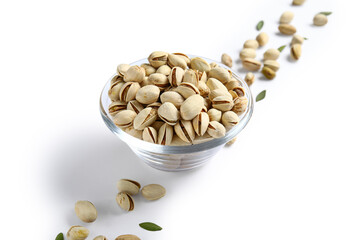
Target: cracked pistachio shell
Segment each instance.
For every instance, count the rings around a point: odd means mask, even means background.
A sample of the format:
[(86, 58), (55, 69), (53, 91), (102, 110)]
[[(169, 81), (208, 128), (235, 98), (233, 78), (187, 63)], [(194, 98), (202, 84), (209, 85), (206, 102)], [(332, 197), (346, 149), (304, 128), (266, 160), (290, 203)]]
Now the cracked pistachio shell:
[(291, 48), (290, 54), (291, 52), (291, 56), (294, 60), (298, 60), (300, 57), (302, 52), (301, 45), (299, 44), (294, 44)]
[(225, 84), (226, 88), (229, 90), (231, 90), (235, 87), (240, 86), (240, 82), (239, 81), (235, 79), (231, 79), (230, 81)]
[(123, 130), (128, 134), (141, 140), (142, 140), (142, 131), (140, 130), (136, 130), (133, 126), (129, 126), (131, 127), (128, 127), (124, 129)]
[(87, 228), (80, 226), (72, 226), (68, 231), (66, 236), (68, 240), (84, 240), (88, 237), (89, 233), (89, 230)]
[(150, 85), (154, 85), (160, 88), (160, 90), (162, 90), (169, 86), (169, 82), (168, 78), (164, 74), (158, 73), (153, 73), (148, 77), (148, 81)]
[(205, 97), (208, 96), (209, 92), (210, 94), (210, 90), (209, 88), (206, 84), (205, 82), (201, 81), (199, 81), (198, 88), (201, 96)]
[(136, 94), (136, 100), (142, 104), (150, 104), (155, 102), (158, 100), (160, 93), (160, 88), (154, 85), (148, 85), (139, 89)]
[(142, 110), (144, 109), (143, 105), (141, 104), (136, 100), (132, 100), (128, 102), (127, 106), (127, 110), (131, 110), (133, 111), (137, 114)]
[(207, 132), (211, 137), (215, 138), (219, 138), (224, 137), (226, 133), (226, 129), (225, 128), (222, 124), (217, 121), (211, 121), (209, 124), (207, 131)]
[(259, 33), (257, 37), (256, 38), (256, 39), (261, 47), (262, 46), (263, 46), (267, 44), (269, 40), (269, 38), (268, 34), (264, 33), (266, 32), (263, 32)]
[(108, 92), (108, 94), (109, 98), (113, 101), (118, 101), (119, 99), (119, 94), (124, 84), (124, 82), (120, 81), (116, 81), (118, 82), (114, 82), (111, 86)]
[(180, 108), (180, 114), (183, 120), (191, 120), (197, 116), (202, 110), (204, 106), (204, 100), (200, 95), (196, 94), (197, 95), (193, 95), (186, 99)]
[(241, 50), (240, 53), (240, 59), (243, 60), (247, 58), (251, 58), (252, 59), (256, 57), (256, 53), (255, 49), (251, 48), (245, 48)]
[(280, 24), (278, 28), (281, 33), (287, 35), (292, 35), (296, 33), (296, 29), (293, 25), (287, 24)]
[(192, 58), (190, 63), (190, 67), (191, 69), (195, 69), (201, 72), (208, 72), (211, 68), (209, 64), (203, 59), (199, 57), (194, 57), (196, 58)]
[(313, 22), (315, 26), (323, 26), (327, 24), (328, 20), (327, 16), (323, 14), (316, 14), (313, 19)]
[(238, 86), (234, 88), (230, 91), (235, 92), (236, 96), (236, 97), (234, 98), (239, 97), (245, 96), (245, 89), (243, 87), (239, 86)]
[(162, 186), (158, 184), (150, 184), (145, 186), (144, 186), (141, 191), (143, 197), (148, 200), (152, 201), (153, 200), (157, 200), (165, 196), (166, 192), (166, 189)]
[(118, 236), (115, 240), (140, 240), (140, 238), (135, 235), (129, 234), (125, 234), (127, 235), (122, 235)]
[(111, 86), (116, 83), (118, 82), (122, 82), (123, 81), (123, 77), (118, 75), (115, 75), (111, 80), (110, 84), (111, 82)]
[(242, 62), (243, 67), (248, 70), (251, 71), (258, 71), (261, 67), (261, 62), (257, 60), (250, 58), (245, 58)]
[(94, 222), (97, 218), (98, 213), (95, 207), (91, 202), (87, 201), (77, 201), (75, 205), (75, 212), (78, 218), (84, 222), (89, 223)]
[(156, 72), (156, 69), (152, 66), (149, 64), (145, 63), (140, 66), (145, 70), (145, 76), (149, 76), (151, 74)]
[(156, 102), (152, 103), (146, 106), (149, 107), (153, 108), (157, 110), (161, 105), (161, 103), (159, 102)]
[(137, 82), (127, 82), (122, 86), (120, 91), (119, 94), (119, 100), (124, 102), (128, 102), (135, 99), (137, 91), (140, 89), (140, 84)]
[(236, 136), (235, 138), (234, 138), (226, 143), (226, 146), (230, 146), (236, 142), (237, 138)]
[(171, 126), (166, 123), (164, 123), (160, 128), (158, 132), (158, 144), (165, 145), (170, 145), (172, 141), (173, 137), (173, 127)]
[(168, 56), (168, 65), (173, 68), (174, 67), (179, 67), (183, 69), (186, 69), (187, 68), (187, 64), (183, 57), (178, 55), (170, 54)]
[(214, 108), (210, 108), (212, 109), (209, 109), (207, 113), (209, 117), (209, 121), (216, 121), (220, 122), (221, 121), (222, 113), (220, 110)]
[(244, 49), (249, 48), (256, 50), (259, 46), (259, 44), (256, 40), (252, 39), (246, 41), (245, 42), (243, 46)]
[(280, 23), (284, 24), (288, 24), (292, 21), (294, 17), (294, 13), (290, 11), (286, 11), (281, 15), (280, 19)]
[(238, 116), (235, 112), (231, 111), (228, 111), (223, 113), (221, 121), (224, 126), (228, 129), (229, 129), (238, 124), (240, 120)]
[(154, 66), (152, 67), (157, 68), (161, 66), (166, 64), (168, 59), (168, 53), (160, 51), (156, 51), (154, 52), (153, 52), (149, 55), (148, 60), (151, 66)]
[(158, 116), (157, 114), (157, 110), (156, 109), (151, 107), (148, 107), (144, 109), (134, 118), (133, 125), (136, 130), (142, 130), (146, 127), (154, 123), (156, 120)]
[(297, 34), (295, 34), (292, 39), (291, 44), (291, 45), (298, 44), (302, 44), (304, 41), (304, 37), (301, 36)]
[(184, 82), (183, 82), (177, 87), (176, 91), (182, 95), (185, 99), (190, 97), (191, 96), (196, 94), (200, 94), (200, 92), (198, 88), (194, 85), (190, 83)]
[(170, 145), (171, 146), (188, 146), (193, 144), (186, 142), (182, 140), (175, 134), (173, 137), (172, 141)]
[(213, 62), (208, 65), (210, 65), (210, 69), (217, 67), (219, 67), (219, 65), (215, 62)]
[(269, 49), (264, 53), (263, 58), (265, 60), (277, 60), (280, 55), (280, 53), (277, 49), (271, 48)]
[(127, 82), (136, 82), (140, 83), (145, 80), (145, 69), (141, 67), (134, 65), (136, 66), (131, 66), (126, 72), (124, 76), (124, 81)]
[(178, 92), (172, 91), (168, 91), (166, 92), (165, 92), (160, 95), (160, 99), (163, 104), (166, 102), (169, 102), (175, 105), (176, 108), (179, 109), (181, 105), (184, 101), (184, 99)]
[(151, 127), (150, 128), (149, 126), (145, 128), (142, 133), (142, 139), (145, 141), (156, 144), (157, 142), (157, 138), (158, 138), (157, 134), (157, 130), (155, 128)]
[(216, 89), (221, 89), (225, 91), (228, 91), (225, 85), (223, 84), (218, 80), (214, 78), (209, 78), (207, 82), (206, 81), (206, 85), (209, 87), (210, 91), (212, 91)]
[(230, 68), (233, 66), (233, 61), (232, 59), (228, 54), (224, 53), (223, 55), (222, 53), (221, 60), (222, 63)]
[(155, 121), (151, 126), (152, 127), (158, 132), (160, 128), (164, 123), (163, 121), (159, 120)]
[(248, 86), (250, 86), (254, 83), (255, 79), (255, 77), (253, 73), (252, 72), (248, 72), (245, 77), (245, 82), (246, 82)]
[(105, 236), (101, 235), (97, 236), (92, 240), (107, 240), (107, 238)]
[(219, 96), (226, 96), (230, 98), (233, 96), (227, 91), (222, 90), (224, 89), (216, 89), (212, 91), (211, 91), (209, 95), (209, 98), (212, 102), (213, 100), (213, 99)]
[(117, 186), (118, 192), (122, 192), (127, 193), (131, 195), (136, 195), (139, 191), (141, 187), (140, 183), (137, 182), (133, 180), (127, 179), (121, 179), (117, 182)]
[(207, 73), (206, 72), (202, 72), (197, 70), (197, 74), (198, 74), (199, 81), (201, 81), (205, 83), (206, 83), (207, 79)]
[(118, 72), (119, 76), (124, 77), (124, 76), (127, 71), (131, 66), (128, 64), (119, 64), (117, 67), (117, 74)]
[(295, 5), (301, 5), (306, 1), (304, 0), (293, 0), (292, 4)]
[(180, 85), (180, 84), (183, 80), (185, 72), (182, 68), (178, 67), (174, 67), (173, 69), (172, 67), (169, 77), (169, 81), (172, 87), (176, 87)]
[(113, 117), (113, 121), (115, 125), (121, 128), (125, 128), (130, 126), (132, 125), (134, 120), (137, 115), (134, 111), (128, 110), (123, 110), (118, 113)]
[(195, 117), (192, 121), (193, 126), (195, 133), (199, 136), (203, 136), (206, 132), (208, 127), (209, 121), (210, 123), (209, 116), (206, 112), (201, 112), (200, 114)]
[(192, 143), (195, 138), (195, 132), (191, 121), (184, 120), (180, 120), (174, 127), (175, 132), (178, 137), (182, 140), (189, 143)]
[(184, 75), (183, 82), (191, 83), (192, 84), (197, 87), (198, 87), (199, 80), (198, 71), (191, 69), (187, 69), (189, 70), (186, 70)]
[(206, 111), (205, 112), (207, 112), (207, 109), (211, 108), (212, 103), (208, 96), (203, 98), (204, 102), (204, 106), (202, 110), (204, 112), (204, 108), (206, 108)]
[(176, 124), (180, 117), (180, 114), (178, 110), (175, 106), (175, 105), (169, 102), (165, 102), (159, 107), (158, 112), (159, 117), (166, 123), (173, 126), (174, 125)]
[(228, 111), (232, 109), (234, 105), (232, 97), (224, 96), (218, 96), (212, 100), (212, 104), (213, 108), (215, 108), (221, 111)]
[(130, 194), (123, 192), (119, 192), (116, 197), (116, 201), (121, 208), (126, 211), (132, 211), (134, 208), (134, 201)]
[(173, 53), (173, 54), (182, 58), (183, 58), (187, 65), (188, 66), (190, 66), (190, 59), (186, 54), (180, 53)]
[(222, 83), (225, 84), (229, 81), (231, 80), (231, 78), (230, 74), (227, 69), (226, 69), (222, 67), (217, 67), (212, 69), (211, 69), (208, 74), (209, 78), (214, 78), (218, 80)]
[(265, 61), (264, 62), (264, 66), (267, 67), (271, 68), (272, 70), (276, 72), (277, 71), (279, 70), (280, 66), (280, 65), (277, 61), (273, 60), (267, 60)]
[(276, 76), (276, 72), (274, 71), (270, 68), (265, 66), (264, 68), (263, 66), (262, 72), (265, 77), (270, 80), (274, 79)]
[(119, 101), (115, 101), (111, 103), (108, 108), (109, 112), (109, 114), (113, 117), (118, 113), (123, 110), (126, 110), (127, 106), (128, 105), (124, 102)]
[(232, 109), (232, 111), (239, 115), (243, 113), (243, 111), (244, 113), (247, 107), (248, 101), (249, 100), (245, 97), (239, 97), (235, 99), (234, 100), (234, 105)]
[(171, 68), (167, 65), (162, 65), (164, 66), (160, 66), (156, 71), (156, 73), (160, 73), (165, 75), (168, 76), (170, 74), (171, 70)]

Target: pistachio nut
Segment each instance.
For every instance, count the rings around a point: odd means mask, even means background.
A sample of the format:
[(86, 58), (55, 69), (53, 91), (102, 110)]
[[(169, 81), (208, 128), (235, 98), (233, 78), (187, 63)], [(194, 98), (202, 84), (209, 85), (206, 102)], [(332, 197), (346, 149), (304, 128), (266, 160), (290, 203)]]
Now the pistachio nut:
[(113, 117), (113, 121), (115, 125), (121, 128), (125, 128), (130, 126), (132, 125), (134, 120), (137, 115), (134, 111), (128, 110), (123, 110), (118, 113)]
[(118, 236), (115, 240), (140, 240), (140, 238), (135, 235), (129, 234), (125, 234), (127, 235), (122, 235)]
[(238, 97), (235, 91), (231, 90), (229, 92), (233, 100), (234, 99), (237, 97)]
[(159, 120), (155, 121), (151, 126), (152, 127), (158, 132), (160, 128), (164, 123), (163, 121)]
[(226, 129), (225, 128), (222, 124), (217, 121), (211, 121), (209, 124), (207, 131), (207, 132), (211, 137), (215, 138), (219, 138), (224, 137), (226, 133)]
[(252, 72), (248, 72), (245, 77), (245, 79), (244, 79), (248, 86), (250, 86), (254, 83), (255, 79), (255, 77), (253, 73)]
[(148, 81), (149, 83), (158, 87), (162, 90), (169, 86), (169, 82), (168, 78), (164, 74), (158, 73), (154, 73), (149, 76)]
[[(182, 140), (176, 135), (174, 135), (171, 143), (170, 146), (188, 146), (193, 144), (191, 143), (189, 143)], [(177, 163), (177, 162), (173, 162), (172, 161), (171, 166), (174, 165), (174, 168), (175, 166)], [(181, 164), (181, 159), (179, 159), (180, 161)], [(180, 164), (177, 166), (178, 167)]]
[(287, 35), (292, 35), (296, 33), (296, 29), (293, 25), (287, 24), (280, 24), (278, 28), (281, 33)]
[(196, 116), (192, 121), (192, 123), (195, 133), (199, 136), (203, 136), (206, 132), (207, 131), (208, 125), (210, 121), (209, 119), (209, 115), (205, 112), (202, 112)]
[(118, 113), (121, 111), (126, 109), (127, 108), (127, 104), (124, 102), (119, 101), (115, 101), (111, 103), (108, 108), (109, 112), (109, 114), (113, 117)]
[(120, 81), (119, 81), (112, 83), (108, 92), (108, 94), (109, 98), (113, 101), (115, 101), (119, 100), (119, 95), (120, 91), (124, 84), (124, 82)]
[(123, 130), (128, 134), (132, 136), (141, 140), (142, 140), (142, 131), (140, 130), (136, 130), (133, 126), (129, 126), (131, 127), (128, 127), (124, 129)]
[(328, 20), (327, 16), (323, 14), (319, 13), (320, 14), (316, 14), (313, 19), (313, 22), (315, 26), (323, 26), (327, 24)]
[(207, 78), (207, 73), (206, 72), (202, 72), (197, 70), (199, 81), (205, 82), (206, 84)]
[(228, 91), (225, 85), (223, 84), (218, 80), (214, 78), (209, 78), (207, 82), (206, 81), (206, 85), (209, 87), (210, 91), (212, 91), (216, 89), (221, 89), (225, 91)]
[(239, 97), (235, 99), (234, 100), (234, 105), (232, 109), (232, 111), (239, 115), (243, 113), (247, 108), (248, 103), (248, 99), (245, 97)]
[(221, 58), (221, 62), (225, 65), (231, 68), (233, 65), (233, 63), (232, 59), (228, 54), (224, 53), (225, 54), (222, 54)]
[(232, 97), (230, 98), (227, 96), (218, 96), (212, 100), (212, 104), (213, 108), (215, 108), (222, 111), (228, 111), (232, 109), (234, 105)]
[(280, 54), (279, 50), (272, 48), (269, 49), (264, 53), (263, 58), (265, 60), (277, 60), (280, 55)]
[(147, 127), (143, 130), (142, 137), (143, 140), (148, 142), (156, 144), (157, 142), (157, 138), (158, 138), (157, 134), (157, 130), (154, 128), (149, 126)]
[(240, 82), (237, 80), (233, 78), (233, 80), (232, 78), (229, 82), (228, 81), (225, 85), (228, 90), (232, 90), (234, 87), (240, 86)]
[(187, 71), (186, 69), (183, 79), (182, 83), (183, 82), (185, 82), (190, 83), (197, 87), (198, 87), (199, 79), (198, 72), (197, 70), (189, 69)]
[(136, 82), (140, 83), (145, 80), (145, 69), (136, 65), (134, 66), (132, 66), (125, 72), (124, 79), (125, 82)]
[(198, 85), (198, 89), (200, 93), (201, 96), (205, 97), (210, 93), (210, 89), (209, 88), (206, 84), (205, 82), (201, 81), (200, 81)]
[(211, 68), (209, 64), (203, 59), (199, 57), (194, 57), (196, 58), (192, 58), (190, 64), (190, 68), (193, 69), (199, 70), (201, 72), (208, 72), (210, 69)]
[(209, 78), (214, 78), (220, 81), (221, 83), (226, 84), (231, 78), (230, 74), (227, 69), (226, 69), (222, 67), (216, 67), (211, 69), (208, 74)]
[(127, 82), (122, 86), (120, 91), (119, 94), (119, 100), (124, 102), (128, 102), (135, 99), (137, 91), (140, 89), (140, 84), (137, 82)]
[(243, 60), (247, 58), (251, 58), (252, 59), (256, 57), (256, 53), (255, 49), (251, 48), (245, 48), (241, 50), (240, 55), (240, 59)]
[(150, 64), (151, 65), (156, 68), (160, 67), (161, 66), (166, 64), (168, 59), (168, 53), (160, 51), (155, 51), (149, 55), (148, 60)]
[(100, 235), (96, 237), (92, 240), (107, 240), (107, 238), (105, 236), (101, 235)]
[(268, 34), (264, 33), (266, 32), (262, 32), (260, 33), (259, 33), (257, 37), (256, 38), (256, 39), (260, 46), (263, 46), (267, 44), (269, 40), (269, 38)]
[(150, 81), (149, 83), (149, 78), (150, 77), (146, 76), (143, 82), (140, 83), (141, 88), (142, 87), (147, 85), (151, 85)]
[(270, 80), (274, 79), (276, 76), (276, 72), (272, 69), (268, 67), (264, 66), (262, 70), (262, 72), (265, 77)]
[(213, 62), (208, 65), (210, 65), (210, 69), (220, 66), (215, 62)]
[(165, 145), (170, 145), (172, 141), (173, 137), (173, 127), (171, 126), (166, 123), (164, 123), (160, 128), (158, 132), (158, 144)]
[(182, 95), (185, 99), (190, 97), (191, 96), (196, 94), (200, 94), (200, 92), (198, 88), (194, 85), (190, 83), (186, 82), (184, 82), (180, 84), (176, 90), (176, 91)]
[(161, 103), (159, 102), (156, 102), (152, 103), (146, 106), (149, 107), (153, 108), (157, 110), (161, 105)]
[(295, 34), (292, 39), (291, 44), (291, 45), (298, 44), (302, 44), (304, 41), (304, 37), (301, 36), (297, 34)]
[(127, 71), (131, 66), (128, 64), (119, 64), (117, 67), (117, 73), (118, 73), (120, 77), (124, 77), (124, 76)]
[(136, 100), (142, 104), (150, 104), (155, 102), (158, 100), (160, 93), (160, 88), (154, 85), (147, 85), (142, 87), (137, 91), (136, 96)]
[(232, 98), (232, 95), (227, 91), (222, 90), (224, 89), (216, 89), (212, 91), (211, 91), (209, 95), (210, 102), (211, 101), (215, 100), (213, 99), (219, 96), (226, 96), (230, 98)]
[(283, 24), (288, 24), (292, 21), (294, 17), (294, 13), (290, 11), (286, 11), (281, 15), (280, 19), (280, 23)]
[(152, 66), (149, 64), (145, 63), (140, 66), (145, 70), (145, 76), (149, 76), (151, 74), (156, 72), (156, 69)]
[(234, 98), (239, 97), (245, 96), (245, 89), (243, 87), (239, 86), (238, 86), (236, 87), (235, 87), (231, 90), (229, 92), (231, 91), (235, 93), (236, 95), (236, 97)]
[[(204, 102), (204, 106), (203, 107), (202, 112), (204, 112), (204, 110), (205, 107), (206, 109), (207, 110), (207, 109), (211, 108), (212, 103), (208, 96), (204, 98), (203, 97)], [(208, 112), (206, 111), (205, 112)]]
[(169, 91), (165, 92), (160, 95), (160, 99), (162, 103), (169, 102), (175, 105), (175, 107), (179, 109), (181, 105), (184, 101), (184, 99), (178, 92), (172, 91)]
[(248, 70), (251, 71), (258, 71), (261, 67), (261, 62), (257, 60), (251, 58), (247, 58), (242, 61), (242, 63), (243, 67)]
[(183, 57), (178, 55), (170, 54), (168, 56), (168, 64), (171, 68), (175, 67), (179, 67), (183, 69), (186, 69), (187, 68), (187, 64)]
[[(133, 125), (136, 130), (142, 130), (146, 127), (154, 123), (158, 116), (157, 114), (157, 110), (156, 109), (151, 107), (148, 107), (144, 109), (134, 118)], [(119, 115), (121, 113), (120, 111)]]
[(300, 57), (302, 52), (301, 45), (299, 44), (294, 44), (291, 48), (290, 54), (291, 52), (291, 57), (296, 60), (298, 60)]
[(245, 42), (243, 46), (244, 50), (246, 48), (256, 49), (255, 50), (259, 47), (259, 43), (255, 40), (251, 39), (246, 41)]
[(142, 110), (144, 109), (143, 105), (141, 104), (136, 100), (132, 100), (128, 102), (127, 106), (127, 110), (131, 110), (133, 111), (137, 114)]
[(141, 185), (136, 181), (128, 179), (120, 179), (119, 181), (118, 179), (117, 186), (118, 192), (120, 192), (127, 193), (131, 195), (135, 195), (140, 191)]
[(84, 222), (89, 223), (94, 222), (97, 218), (98, 213), (95, 207), (91, 202), (87, 201), (77, 201), (75, 205), (75, 212), (79, 219), (83, 221)]
[(111, 80), (110, 86), (111, 85), (112, 86), (114, 84), (118, 82), (122, 82), (123, 81), (123, 77), (118, 75), (115, 75)]
[(180, 84), (183, 80), (185, 72), (182, 68), (178, 67), (177, 67), (172, 68), (172, 69), (168, 78), (169, 78), (169, 81), (172, 87), (176, 87), (180, 85)]
[(230, 146), (236, 142), (237, 138), (236, 137), (226, 143), (226, 146)]
[(193, 95), (186, 99), (180, 108), (180, 114), (183, 120), (191, 120), (197, 116), (202, 110), (204, 105), (204, 101), (202, 97), (200, 95), (196, 94), (197, 95)]
[(277, 61), (273, 60), (265, 60), (264, 62), (264, 66), (267, 67), (271, 68), (273, 71), (277, 72), (279, 70), (280, 66), (280, 65)]
[(295, 5), (301, 5), (306, 1), (304, 0), (293, 0), (292, 4)]
[(183, 58), (187, 65), (188, 66), (190, 66), (190, 59), (186, 54), (180, 53), (172, 53), (175, 55), (179, 56)]
[(87, 228), (80, 226), (72, 226), (68, 231), (66, 237), (67, 235), (67, 239), (72, 240), (84, 240), (88, 237), (89, 233), (89, 230)]
[(134, 208), (134, 201), (130, 194), (123, 192), (119, 192), (116, 197), (116, 201), (121, 208), (126, 211), (132, 211)]
[(192, 143), (195, 138), (195, 132), (191, 121), (185, 120), (180, 120), (174, 127), (175, 132), (178, 137), (185, 142)]
[(220, 122), (221, 121), (222, 113), (220, 110), (213, 108), (212, 108), (208, 110), (209, 121), (216, 121)]
[(164, 76), (168, 76), (170, 74), (171, 70), (171, 68), (167, 65), (163, 65), (159, 67), (156, 71), (156, 73), (160, 73), (166, 75)]
[(176, 124), (180, 117), (180, 114), (178, 110), (173, 103), (169, 102), (165, 102), (159, 107), (158, 112), (158, 116), (166, 123), (173, 126), (174, 125)]
[(240, 120), (238, 116), (235, 112), (231, 111), (228, 111), (223, 113), (221, 121), (225, 128), (229, 129), (233, 127), (238, 124)]
[(144, 186), (141, 191), (143, 197), (148, 200), (152, 201), (153, 200), (157, 200), (165, 196), (166, 192), (166, 189), (162, 186), (158, 184), (150, 184), (145, 186)]

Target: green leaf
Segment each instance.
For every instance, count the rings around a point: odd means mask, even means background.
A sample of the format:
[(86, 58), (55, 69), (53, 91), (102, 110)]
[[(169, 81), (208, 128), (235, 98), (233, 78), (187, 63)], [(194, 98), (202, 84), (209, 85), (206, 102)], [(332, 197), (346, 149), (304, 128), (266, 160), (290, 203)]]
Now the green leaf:
[(308, 40), (308, 38), (306, 37), (302, 37), (305, 39), (303, 40)]
[(320, 12), (320, 14), (322, 14), (326, 16), (328, 16), (332, 14), (332, 12)]
[(266, 90), (264, 90), (258, 94), (256, 98), (256, 102), (258, 102), (264, 99), (266, 95)]
[(159, 231), (163, 229), (159, 226), (153, 223), (149, 222), (142, 222), (144, 223), (140, 223), (139, 226), (144, 229), (150, 231)]
[(282, 52), (286, 46), (287, 45), (284, 45), (278, 48), (279, 53), (280, 52)]
[(263, 27), (264, 25), (264, 21), (262, 20), (257, 24), (256, 28), (259, 32)]
[(59, 233), (56, 237), (55, 240), (64, 240), (64, 236), (63, 233)]

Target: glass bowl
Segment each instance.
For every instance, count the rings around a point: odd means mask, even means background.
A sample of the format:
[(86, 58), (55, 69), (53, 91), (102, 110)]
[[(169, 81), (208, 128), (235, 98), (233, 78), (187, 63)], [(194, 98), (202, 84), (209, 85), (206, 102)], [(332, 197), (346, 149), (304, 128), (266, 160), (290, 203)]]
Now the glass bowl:
[[(250, 90), (246, 83), (234, 71), (230, 69), (233, 73), (233, 78), (237, 79), (245, 90), (245, 95), (248, 99), (248, 103), (246, 111), (240, 115), (240, 119), (239, 123), (226, 133), (224, 137), (193, 145), (179, 146), (166, 146), (147, 142), (134, 137), (126, 133), (115, 125), (112, 120), (107, 107), (112, 103), (108, 95), (108, 91), (110, 87), (112, 77), (108, 80), (101, 93), (100, 102), (100, 109), (101, 115), (106, 125), (114, 134), (128, 145), (137, 156), (147, 164), (154, 168), (165, 171), (180, 171), (193, 169), (199, 167), (210, 159), (229, 141), (238, 135), (247, 124), (251, 117), (253, 112), (254, 104), (253, 98)], [(140, 65), (144, 63), (148, 63), (148, 59), (142, 59), (129, 65)], [(229, 69), (228, 67), (218, 62), (202, 57), (204, 59), (210, 63), (215, 62), (220, 66)], [(191, 58), (198, 56), (188, 55)]]

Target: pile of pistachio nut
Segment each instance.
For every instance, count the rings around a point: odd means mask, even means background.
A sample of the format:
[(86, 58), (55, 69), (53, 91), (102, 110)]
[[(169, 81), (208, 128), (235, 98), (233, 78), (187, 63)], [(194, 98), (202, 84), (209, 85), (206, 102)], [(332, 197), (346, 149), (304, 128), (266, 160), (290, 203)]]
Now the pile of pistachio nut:
[(190, 58), (186, 55), (181, 53), (168, 53), (160, 51), (154, 51), (148, 58), (149, 63), (145, 63), (140, 66), (131, 66), (127, 64), (120, 64), (117, 68), (117, 75), (113, 77), (108, 94), (112, 102), (109, 106), (109, 112), (115, 125), (133, 136), (148, 142), (163, 145), (186, 145), (200, 143), (225, 136), (226, 132), (239, 122), (239, 116), (246, 111), (248, 103), (244, 89), (238, 80), (232, 77), (232, 72), (214, 63), (210, 63), (199, 57)]

